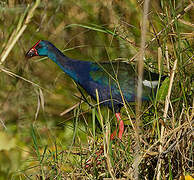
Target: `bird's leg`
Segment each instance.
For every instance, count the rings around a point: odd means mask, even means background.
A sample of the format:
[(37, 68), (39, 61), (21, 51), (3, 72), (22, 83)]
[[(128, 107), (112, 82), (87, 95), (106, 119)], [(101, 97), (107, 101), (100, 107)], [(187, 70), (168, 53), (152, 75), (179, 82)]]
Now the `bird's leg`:
[(119, 134), (118, 135), (119, 139), (122, 139), (122, 135), (124, 131), (124, 123), (122, 119), (121, 120), (121, 116), (120, 113), (116, 113), (115, 116), (116, 114), (117, 121), (119, 125)]
[[(118, 138), (121, 139), (122, 139), (122, 137), (124, 130), (124, 123), (122, 119), (121, 120), (121, 116), (120, 113), (115, 113), (116, 119), (117, 117), (117, 122), (119, 125), (119, 129)], [(102, 162), (97, 160), (99, 160), (99, 157), (102, 153), (103, 155), (103, 146), (101, 146), (100, 151), (96, 152), (96, 156), (98, 156), (94, 159), (97, 161), (96, 165), (102, 164), (100, 163)], [(91, 161), (92, 163), (92, 159), (89, 159), (88, 161), (87, 159), (86, 166), (84, 167), (88, 168), (92, 166)], [(115, 137), (117, 132), (116, 130), (111, 134), (110, 138), (112, 141)]]
[[(120, 113), (115, 113), (116, 119), (117, 117), (117, 122), (119, 125), (119, 131), (118, 135), (119, 139), (122, 139), (122, 135), (124, 131), (124, 123), (122, 119), (121, 121), (121, 118)], [(111, 135), (110, 137), (112, 141), (116, 135), (116, 129)]]

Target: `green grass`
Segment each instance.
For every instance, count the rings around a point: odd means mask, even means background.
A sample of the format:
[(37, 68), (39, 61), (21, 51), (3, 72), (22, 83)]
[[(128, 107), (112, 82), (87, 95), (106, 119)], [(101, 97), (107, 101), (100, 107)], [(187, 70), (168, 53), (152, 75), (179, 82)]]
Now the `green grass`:
[[(0, 114), (0, 179), (77, 179), (99, 179), (108, 178), (117, 179), (122, 178), (134, 179), (133, 169), (138, 165), (138, 174), (140, 179), (155, 179), (159, 176), (163, 179), (177, 179), (186, 175), (192, 175), (193, 159), (192, 139), (194, 104), (193, 89), (194, 85), (193, 80), (194, 69), (193, 62), (193, 9), (191, 1), (151, 1), (149, 5), (149, 15), (147, 32), (145, 37), (146, 45), (144, 66), (153, 71), (169, 75), (169, 79), (165, 81), (157, 94), (157, 98), (147, 103), (143, 103), (140, 110), (140, 121), (136, 128), (136, 103), (127, 104), (122, 110), (122, 117), (126, 126), (122, 141), (116, 138), (112, 143), (109, 138), (111, 133), (117, 126), (116, 119), (111, 111), (100, 106), (98, 102), (94, 102), (81, 88), (81, 92), (75, 83), (59, 69), (56, 65), (46, 58), (41, 58), (26, 60), (24, 55), (34, 43), (40, 39), (48, 40), (52, 42), (67, 55), (73, 58), (94, 61), (104, 61), (121, 60), (136, 63), (137, 59), (141, 52), (141, 33), (143, 6), (139, 1), (105, 1), (99, 0), (94, 2), (89, 0), (79, 1), (75, 0), (63, 1), (21, 1), (1, 1), (0, 6)], [(104, 154), (99, 158), (100, 164), (96, 163), (97, 153), (103, 148)], [(84, 167), (88, 159), (92, 161), (90, 168)], [(166, 100), (167, 93), (170, 97), (170, 101)], [(177, 61), (173, 77), (173, 68)], [(81, 100), (86, 98), (88, 103)]]

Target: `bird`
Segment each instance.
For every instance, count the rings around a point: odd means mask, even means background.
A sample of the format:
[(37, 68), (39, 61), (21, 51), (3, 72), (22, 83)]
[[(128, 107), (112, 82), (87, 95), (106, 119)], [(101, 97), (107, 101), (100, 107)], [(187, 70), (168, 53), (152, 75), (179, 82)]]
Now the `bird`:
[[(99, 101), (100, 105), (106, 106), (114, 112), (119, 125), (118, 138), (122, 139), (123, 134), (124, 130), (124, 123), (121, 117), (120, 111), (124, 104), (123, 101), (130, 102), (135, 102), (137, 95), (136, 89), (138, 77), (138, 73), (137, 72), (134, 64), (121, 61), (96, 62), (79, 60), (70, 58), (65, 55), (57, 48), (50, 42), (45, 40), (39, 40), (26, 54), (26, 58), (31, 58), (35, 56), (46, 56), (54, 62), (69, 76), (87, 92), (94, 100)], [(142, 101), (149, 100), (154, 94), (160, 82), (162, 82), (167, 76), (161, 76), (158, 74), (145, 69), (144, 68), (142, 83)], [(117, 131), (116, 130), (111, 134), (110, 138), (114, 139)]]

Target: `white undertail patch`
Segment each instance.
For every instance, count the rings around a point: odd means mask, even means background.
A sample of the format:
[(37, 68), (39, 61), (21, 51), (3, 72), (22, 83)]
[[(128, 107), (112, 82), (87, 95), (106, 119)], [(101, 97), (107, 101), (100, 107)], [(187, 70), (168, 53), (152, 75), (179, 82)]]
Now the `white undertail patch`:
[(156, 88), (157, 84), (158, 86), (159, 81), (152, 81), (144, 80), (143, 83), (143, 85), (148, 87), (151, 88)]

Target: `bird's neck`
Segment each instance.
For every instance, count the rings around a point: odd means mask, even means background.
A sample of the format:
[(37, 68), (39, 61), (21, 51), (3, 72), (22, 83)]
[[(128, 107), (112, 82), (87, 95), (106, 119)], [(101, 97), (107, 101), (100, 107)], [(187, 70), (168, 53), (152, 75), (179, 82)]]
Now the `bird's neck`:
[(76, 75), (75, 67), (77, 62), (79, 62), (78, 60), (74, 60), (69, 58), (62, 53), (61, 51), (56, 48), (53, 49), (48, 52), (48, 57), (53, 61), (66, 73), (73, 79), (76, 81), (78, 81), (78, 79)]

